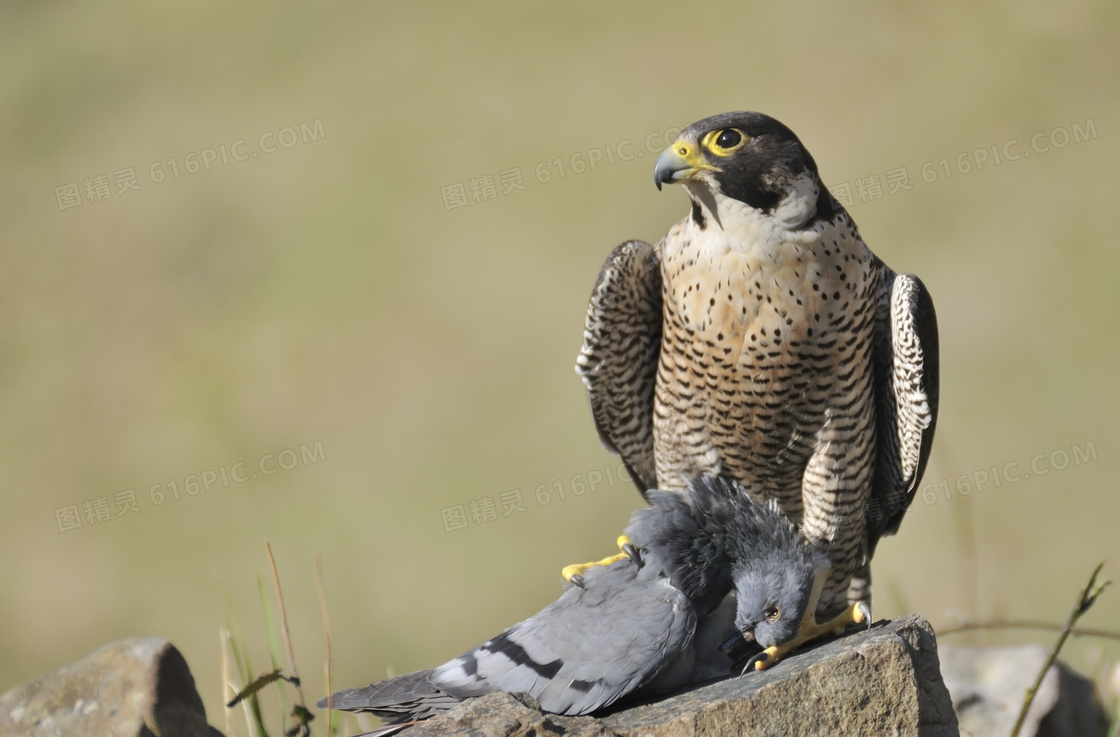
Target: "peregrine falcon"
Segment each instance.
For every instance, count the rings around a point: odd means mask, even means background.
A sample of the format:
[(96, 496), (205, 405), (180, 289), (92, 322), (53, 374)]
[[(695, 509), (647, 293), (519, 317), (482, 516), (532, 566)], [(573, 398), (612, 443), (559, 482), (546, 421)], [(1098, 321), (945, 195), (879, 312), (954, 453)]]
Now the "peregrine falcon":
[[(896, 532), (921, 478), (930, 452), (938, 410), (938, 335), (932, 299), (917, 276), (892, 272), (864, 243), (853, 220), (823, 185), (814, 159), (789, 127), (756, 112), (733, 112), (708, 118), (688, 126), (656, 162), (654, 184), (682, 183), (691, 201), (691, 210), (655, 247), (640, 241), (626, 241), (608, 256), (592, 293), (577, 370), (585, 382), (595, 423), (605, 446), (622, 457), (640, 491), (655, 488), (687, 493), (686, 478), (714, 475), (739, 482), (761, 501), (774, 500), (816, 550), (828, 556), (833, 566), (820, 599), (818, 615), (830, 615), (851, 603), (870, 601), (870, 561), (880, 536)], [(564, 569), (568, 579), (583, 567)]]
[[(722, 479), (699, 479), (688, 483), (689, 500), (674, 492), (647, 491), (650, 508), (635, 512), (627, 532), (631, 542), (623, 559), (587, 571), (583, 587), (570, 587), (555, 603), (483, 644), (433, 670), (418, 671), (366, 687), (344, 690), (332, 696), (333, 709), (368, 711), (399, 724), (432, 717), (468, 698), (496, 691), (527, 692), (548, 712), (578, 716), (599, 710), (630, 693), (662, 693), (729, 674), (733, 665), (723, 642), (730, 627), (766, 648), (758, 664), (771, 665), (780, 646), (794, 639), (827, 573), (828, 560), (810, 549), (794, 526), (772, 504), (759, 505), (746, 492)], [(869, 612), (854, 610), (835, 626), (864, 621)], [(737, 591), (737, 610), (732, 612), (724, 605), (731, 590)]]

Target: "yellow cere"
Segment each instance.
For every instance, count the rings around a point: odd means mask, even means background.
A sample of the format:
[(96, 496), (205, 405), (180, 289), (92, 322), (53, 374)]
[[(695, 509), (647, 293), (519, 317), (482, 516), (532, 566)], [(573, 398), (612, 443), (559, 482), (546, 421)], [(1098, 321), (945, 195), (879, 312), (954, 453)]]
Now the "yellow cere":
[(720, 171), (719, 168), (706, 162), (701, 154), (701, 150), (695, 147), (687, 141), (677, 139), (670, 148), (675, 154), (692, 168), (698, 170)]

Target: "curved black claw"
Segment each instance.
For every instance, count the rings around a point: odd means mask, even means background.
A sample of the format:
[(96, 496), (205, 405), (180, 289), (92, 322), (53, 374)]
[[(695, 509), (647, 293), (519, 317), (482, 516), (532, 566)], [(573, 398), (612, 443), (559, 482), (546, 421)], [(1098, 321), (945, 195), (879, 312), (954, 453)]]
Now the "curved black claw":
[(621, 546), (621, 550), (630, 558), (632, 562), (636, 564), (639, 568), (642, 567), (642, 562), (639, 550), (630, 543), (626, 543)]
[(569, 581), (578, 587), (582, 589), (586, 589), (586, 582), (583, 576), (579, 574), (573, 574), (569, 579)]
[(747, 662), (739, 677), (746, 675), (747, 672), (753, 669), (755, 664), (759, 662), (765, 663), (769, 661), (770, 657), (767, 652), (763, 651), (750, 658)]

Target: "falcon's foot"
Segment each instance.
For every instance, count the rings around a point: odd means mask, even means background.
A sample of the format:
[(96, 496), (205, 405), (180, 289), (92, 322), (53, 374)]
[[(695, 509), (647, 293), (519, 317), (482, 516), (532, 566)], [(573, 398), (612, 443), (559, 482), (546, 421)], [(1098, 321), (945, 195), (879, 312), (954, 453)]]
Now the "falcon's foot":
[(562, 569), (562, 575), (564, 579), (582, 588), (586, 587), (585, 582), (581, 574), (588, 569), (595, 566), (606, 566), (627, 557), (640, 565), (640, 557), (636, 548), (629, 542), (629, 538), (625, 534), (617, 537), (617, 544), (621, 552), (617, 554), (595, 562), (570, 565)]
[(866, 623), (869, 630), (872, 621), (869, 607), (861, 602), (851, 606), (835, 618), (825, 623), (816, 623), (812, 607), (807, 610), (803, 618), (798, 631), (794, 638), (785, 643), (769, 647), (749, 660), (745, 668), (744, 673), (753, 666), (755, 670), (762, 670), (770, 667), (787, 654), (807, 642), (828, 634), (841, 635), (848, 625)]

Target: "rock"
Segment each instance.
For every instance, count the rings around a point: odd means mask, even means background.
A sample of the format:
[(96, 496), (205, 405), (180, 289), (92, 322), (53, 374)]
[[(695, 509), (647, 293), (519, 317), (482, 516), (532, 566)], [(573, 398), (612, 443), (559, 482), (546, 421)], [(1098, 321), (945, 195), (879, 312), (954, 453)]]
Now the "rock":
[(620, 734), (674, 737), (686, 735), (791, 735), (915, 735), (940, 737), (958, 734), (956, 719), (940, 673), (935, 636), (929, 623), (913, 615), (888, 622), (881, 622), (867, 632), (850, 635), (787, 658), (769, 670), (727, 680), (645, 706), (636, 707), (604, 718), (603, 723)]
[[(943, 676), (951, 695), (962, 733), (974, 735), (1009, 734), (1019, 713), (1026, 692), (1042, 668), (1049, 652), (1041, 646), (983, 648), (943, 647), (941, 659)], [(1096, 696), (1092, 683), (1059, 662), (1050, 668), (1037, 693), (1020, 733), (1021, 737), (1103, 737), (1107, 731), (1107, 717)]]
[(135, 638), (106, 645), (80, 661), (60, 668), (36, 680), (17, 687), (0, 696), (0, 735), (7, 737), (58, 737), (64, 735), (102, 735), (148, 737), (221, 737), (221, 733), (207, 724), (204, 707), (185, 659), (173, 645), (158, 638)]
[(434, 737), (438, 735), (457, 735), (468, 734), (472, 737), (560, 737), (612, 737), (615, 733), (608, 730), (592, 717), (564, 717), (543, 713), (536, 702), (528, 695), (499, 692), (468, 701), (448, 713), (419, 723), (401, 734), (410, 737)]
[(926, 620), (915, 615), (876, 625), (871, 630), (843, 637), (796, 653), (768, 670), (718, 682), (643, 705), (621, 704), (615, 712), (601, 717), (564, 717), (542, 713), (531, 699), (504, 693), (470, 700), (443, 716), (421, 723), (404, 733), (410, 737), (468, 734), (484, 737), (512, 737), (516, 735), (560, 735), (584, 737), (662, 737), (742, 735), (920, 735), (924, 737), (948, 737), (959, 734), (950, 696), (942, 680), (934, 632)]

